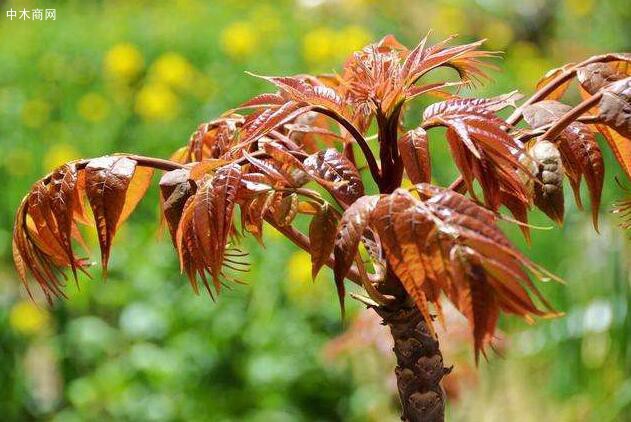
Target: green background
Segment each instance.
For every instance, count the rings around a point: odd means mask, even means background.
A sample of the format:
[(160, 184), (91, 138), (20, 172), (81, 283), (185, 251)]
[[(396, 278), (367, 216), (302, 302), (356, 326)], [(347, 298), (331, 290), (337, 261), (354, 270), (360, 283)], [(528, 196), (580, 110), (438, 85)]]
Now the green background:
[[(465, 41), (488, 37), (487, 49), (506, 51), (492, 82), (475, 92), (487, 96), (518, 89), (527, 94), (548, 69), (606, 51), (628, 51), (631, 46), (630, 10), (625, 0), (435, 1), (306, 0), (293, 2), (179, 0), (166, 2), (134, 1), (0, 1), (0, 349), (0, 419), (5, 420), (182, 420), (203, 421), (398, 420), (387, 337), (371, 321), (355, 324), (364, 332), (329, 343), (343, 332), (329, 270), (311, 282), (309, 258), (269, 229), (264, 250), (246, 241), (253, 269), (245, 278), (248, 284), (226, 291), (214, 304), (206, 295), (195, 296), (180, 272), (170, 242), (158, 233), (157, 191), (155, 185), (116, 239), (108, 281), (102, 281), (98, 268), (80, 282), (80, 291), (70, 282), (69, 299), (50, 308), (29, 303), (12, 267), (10, 244), (13, 215), (22, 196), (36, 180), (64, 161), (116, 152), (130, 152), (165, 157), (184, 144), (197, 125), (271, 87), (243, 73), (286, 74), (339, 70), (345, 55), (390, 32), (411, 47), (432, 27), (434, 42), (456, 32)], [(470, 338), (458, 320), (441, 336), (446, 359), (457, 367), (450, 378), (458, 393), (449, 401), (449, 420), (478, 421), (598, 421), (631, 420), (631, 367), (631, 249), (628, 233), (621, 232), (608, 211), (613, 201), (625, 194), (614, 181), (621, 174), (606, 150), (607, 168), (600, 235), (594, 233), (587, 211), (577, 211), (567, 191), (567, 221), (561, 229), (534, 232), (532, 247), (526, 246), (513, 226), (506, 229), (528, 256), (568, 281), (565, 286), (546, 284), (541, 288), (565, 317), (529, 325), (514, 319), (501, 319), (501, 356), (494, 353), (475, 370)], [(449, 184), (455, 174), (440, 135), (432, 145), (436, 183)], [(56, 8), (56, 20), (9, 20), (7, 10)], [(409, 110), (406, 125), (414, 127), (427, 100)], [(348, 327), (361, 310), (357, 303), (349, 303)], [(532, 223), (547, 226), (552, 223), (534, 211)], [(575, 102), (579, 95), (571, 90), (567, 99)]]

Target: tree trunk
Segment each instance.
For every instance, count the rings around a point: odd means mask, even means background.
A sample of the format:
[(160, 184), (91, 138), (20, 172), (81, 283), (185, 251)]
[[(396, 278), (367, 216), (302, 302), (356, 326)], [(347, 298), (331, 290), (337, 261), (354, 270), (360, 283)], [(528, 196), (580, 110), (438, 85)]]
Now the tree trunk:
[[(421, 314), (405, 294), (405, 300), (397, 301), (398, 305), (374, 308), (389, 327), (394, 340), (394, 352), (398, 361), (395, 371), (402, 410), (401, 420), (408, 422), (444, 422), (445, 394), (440, 384), (441, 379), (452, 370), (444, 367), (438, 340), (432, 336)], [(390, 278), (390, 288), (394, 287), (392, 282), (398, 280)], [(397, 295), (399, 299), (403, 299), (402, 295)]]

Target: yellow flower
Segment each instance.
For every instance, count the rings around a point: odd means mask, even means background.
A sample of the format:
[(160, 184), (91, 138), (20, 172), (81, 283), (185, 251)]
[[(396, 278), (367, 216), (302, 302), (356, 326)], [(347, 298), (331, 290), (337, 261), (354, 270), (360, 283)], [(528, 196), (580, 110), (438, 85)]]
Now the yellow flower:
[(232, 23), (222, 30), (220, 37), (221, 46), (225, 54), (235, 59), (240, 59), (250, 55), (257, 49), (257, 35), (250, 25), (244, 22), (239, 21)]
[(372, 39), (372, 35), (367, 30), (360, 26), (352, 25), (341, 30), (337, 35), (337, 40), (336, 44), (337, 56), (338, 59), (343, 59), (353, 52), (361, 49), (370, 43)]
[(193, 84), (196, 73), (195, 69), (189, 61), (185, 57), (173, 52), (169, 52), (162, 55), (151, 65), (150, 75), (158, 81), (175, 88), (190, 88)]
[(107, 52), (104, 61), (104, 73), (110, 78), (119, 80), (128, 81), (132, 80), (142, 71), (144, 64), (144, 60), (140, 51), (132, 43), (122, 43), (114, 46)]
[(26, 335), (32, 335), (43, 331), (50, 325), (50, 319), (49, 314), (43, 309), (39, 308), (33, 303), (26, 301), (22, 301), (15, 304), (10, 311), (9, 320), (10, 324), (14, 331)]
[(291, 255), (287, 266), (288, 276), (285, 281), (288, 297), (302, 305), (316, 305), (325, 299), (329, 301), (331, 292), (334, 288), (332, 283), (327, 283), (322, 274), (326, 270), (322, 269), (315, 282), (312, 282), (311, 273), (311, 259), (309, 253), (302, 251), (298, 251)]
[(80, 158), (79, 152), (72, 146), (68, 144), (55, 144), (48, 150), (43, 160), (43, 164), (47, 171), (50, 171), (67, 162)]
[(140, 116), (147, 120), (168, 120), (174, 117), (177, 113), (179, 105), (178, 98), (167, 85), (160, 83), (150, 83), (142, 88), (136, 97), (135, 110)]
[(109, 113), (109, 104), (106, 98), (97, 93), (88, 93), (80, 99), (77, 107), (80, 115), (86, 120), (92, 122), (99, 122), (106, 118)]
[(288, 278), (294, 283), (305, 283), (311, 280), (311, 259), (310, 255), (306, 252), (302, 251), (298, 251), (293, 254), (289, 260), (288, 265)]
[(25, 125), (32, 128), (38, 128), (43, 126), (48, 121), (50, 113), (50, 105), (45, 100), (39, 99), (35, 99), (25, 102), (22, 108), (21, 119)]
[(482, 37), (487, 39), (485, 45), (491, 48), (504, 48), (511, 42), (514, 36), (513, 29), (507, 24), (499, 20), (495, 20), (485, 24), (481, 34)]
[(303, 39), (303, 55), (306, 61), (312, 64), (324, 64), (332, 62), (335, 57), (336, 50), (337, 34), (330, 28), (323, 27), (312, 30), (307, 33)]
[(565, 0), (565, 6), (568, 11), (572, 14), (576, 16), (585, 16), (589, 14), (593, 10), (594, 4), (594, 0)]

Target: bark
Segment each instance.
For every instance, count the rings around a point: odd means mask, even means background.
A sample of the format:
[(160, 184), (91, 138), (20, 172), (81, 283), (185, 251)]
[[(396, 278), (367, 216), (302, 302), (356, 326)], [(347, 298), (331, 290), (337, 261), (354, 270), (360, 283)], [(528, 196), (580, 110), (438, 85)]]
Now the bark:
[(402, 408), (402, 420), (408, 422), (433, 422), (444, 421), (445, 395), (440, 383), (444, 375), (449, 373), (450, 369), (444, 367), (438, 340), (431, 335), (421, 314), (415, 307), (402, 307), (395, 310), (389, 310), (382, 308), (375, 309), (390, 328), (394, 341), (394, 350), (397, 360), (395, 371)]
[[(395, 371), (402, 410), (401, 420), (408, 422), (444, 422), (445, 393), (440, 384), (442, 378), (450, 372), (452, 368), (445, 368), (438, 341), (430, 332), (422, 315), (405, 294), (395, 305), (388, 307), (379, 307), (374, 309), (389, 327), (394, 340), (394, 352), (398, 361)], [(397, 284), (390, 282), (390, 289)]]

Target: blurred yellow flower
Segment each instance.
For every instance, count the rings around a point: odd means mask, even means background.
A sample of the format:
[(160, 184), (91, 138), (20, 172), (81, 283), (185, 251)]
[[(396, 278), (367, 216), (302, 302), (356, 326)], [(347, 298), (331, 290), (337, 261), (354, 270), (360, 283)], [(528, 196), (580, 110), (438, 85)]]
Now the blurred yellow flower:
[(495, 20), (486, 23), (483, 28), (480, 35), (488, 40), (484, 44), (491, 48), (495, 48), (500, 49), (506, 47), (512, 40), (514, 36), (513, 29), (507, 24), (499, 20)]
[(67, 162), (80, 158), (80, 153), (73, 146), (68, 144), (58, 143), (49, 148), (43, 160), (43, 164), (46, 170), (50, 171)]
[(36, 334), (48, 328), (50, 321), (49, 313), (46, 310), (39, 308), (33, 303), (26, 301), (22, 301), (15, 304), (11, 309), (9, 317), (9, 321), (11, 326), (15, 332), (26, 335)]
[(104, 61), (104, 73), (110, 78), (119, 80), (128, 81), (134, 79), (142, 70), (144, 66), (144, 59), (140, 51), (132, 43), (120, 43), (111, 48), (106, 54)]
[(372, 41), (372, 34), (362, 27), (356, 25), (352, 25), (343, 29), (336, 34), (337, 41), (335, 45), (336, 49), (337, 59), (340, 60), (344, 59), (353, 52), (361, 49), (367, 45)]
[(569, 13), (578, 16), (585, 16), (592, 12), (594, 5), (594, 0), (565, 0), (565, 6)]
[(325, 64), (331, 62), (335, 57), (336, 50), (337, 34), (331, 28), (322, 27), (307, 32), (303, 39), (303, 55), (306, 61), (312, 64)]
[(166, 85), (162, 83), (154, 83), (156, 82), (145, 85), (136, 96), (135, 112), (147, 120), (168, 120), (172, 118), (177, 114), (179, 106), (179, 100), (175, 93)]
[(79, 100), (77, 108), (80, 115), (86, 120), (92, 122), (99, 122), (106, 118), (109, 113), (109, 104), (107, 99), (98, 93), (88, 93)]
[(258, 41), (257, 36), (251, 25), (245, 22), (240, 21), (232, 23), (223, 29), (220, 35), (220, 40), (221, 46), (225, 54), (235, 59), (240, 59), (249, 56), (256, 50)]
[(309, 254), (304, 251), (298, 251), (291, 255), (287, 265), (288, 275), (285, 281), (285, 285), (288, 297), (292, 300), (299, 302), (302, 306), (307, 305), (316, 305), (320, 303), (324, 300), (329, 300), (331, 293), (334, 289), (333, 284), (326, 283), (322, 274), (325, 270), (323, 269), (314, 282), (312, 282), (311, 275), (311, 259)]
[(288, 276), (291, 282), (301, 283), (305, 283), (311, 280), (311, 257), (307, 252), (303, 251), (298, 251), (293, 254), (289, 260), (288, 265)]
[(44, 125), (48, 121), (50, 113), (50, 106), (44, 99), (31, 99), (33, 100), (26, 101), (22, 108), (21, 115), (22, 122), (27, 126), (33, 128), (38, 128)]
[(177, 53), (169, 52), (160, 56), (152, 65), (150, 71), (151, 77), (156, 79), (156, 81), (164, 83), (172, 87), (183, 89), (189, 88), (193, 85), (196, 71), (192, 64), (184, 57)]
[(372, 41), (372, 35), (363, 27), (355, 25), (351, 25), (346, 27), (339, 31), (334, 31), (333, 29), (325, 27), (316, 28), (306, 33), (303, 39), (303, 55), (306, 61), (311, 64), (330, 64), (346, 58), (349, 54), (362, 48)]

